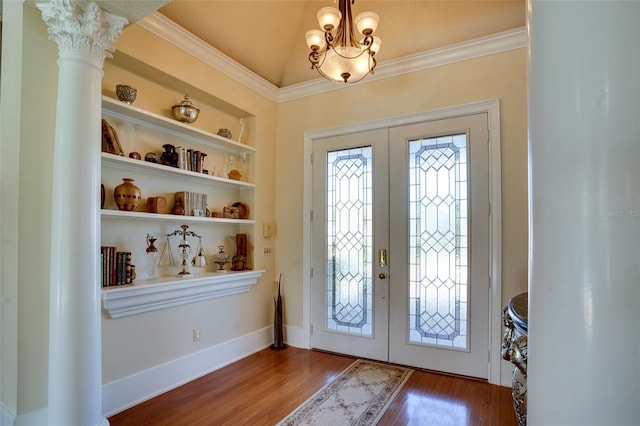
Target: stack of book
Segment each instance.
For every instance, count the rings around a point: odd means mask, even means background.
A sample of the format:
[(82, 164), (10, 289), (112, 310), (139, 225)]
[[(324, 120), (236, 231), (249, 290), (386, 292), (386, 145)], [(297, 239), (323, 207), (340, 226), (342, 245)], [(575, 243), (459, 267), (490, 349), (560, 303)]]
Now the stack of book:
[(189, 216), (199, 216), (203, 217), (206, 216), (207, 202), (207, 194), (186, 191), (175, 192), (175, 200), (176, 204), (180, 202), (184, 209), (184, 215)]
[(133, 284), (134, 275), (133, 271), (135, 267), (131, 263), (131, 252), (117, 251), (117, 247), (113, 246), (101, 246), (101, 287), (109, 287)]
[(204, 159), (207, 155), (207, 154), (198, 150), (186, 149), (178, 146), (178, 167), (182, 169), (196, 172), (201, 173), (203, 172), (203, 165)]

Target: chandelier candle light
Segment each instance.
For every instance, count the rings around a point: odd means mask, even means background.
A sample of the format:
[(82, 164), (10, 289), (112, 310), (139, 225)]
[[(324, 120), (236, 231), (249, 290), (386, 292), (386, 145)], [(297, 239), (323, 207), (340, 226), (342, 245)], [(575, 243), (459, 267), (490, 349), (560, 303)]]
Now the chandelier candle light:
[[(305, 36), (307, 44), (311, 50), (309, 57), (312, 69), (316, 69), (321, 75), (330, 80), (349, 82), (353, 83), (361, 80), (369, 73), (373, 74), (376, 63), (375, 55), (379, 50), (381, 43), (381, 39), (373, 36), (378, 24), (378, 15), (373, 12), (363, 12), (356, 16), (355, 22), (352, 17), (351, 5), (356, 0), (337, 0), (339, 4), (339, 9), (332, 7), (325, 7), (319, 10), (317, 15), (318, 21), (322, 30), (308, 30)], [(364, 37), (358, 41), (356, 37), (356, 31)]]

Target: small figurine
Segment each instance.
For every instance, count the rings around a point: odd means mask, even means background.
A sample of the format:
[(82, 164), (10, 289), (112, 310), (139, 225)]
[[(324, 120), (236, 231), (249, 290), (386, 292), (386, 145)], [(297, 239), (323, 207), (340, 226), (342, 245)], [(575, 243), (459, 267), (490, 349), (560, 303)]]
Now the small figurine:
[(172, 210), (172, 214), (177, 215), (184, 215), (185, 213), (184, 207), (182, 203), (182, 200), (178, 198), (177, 200), (176, 198), (175, 204)]

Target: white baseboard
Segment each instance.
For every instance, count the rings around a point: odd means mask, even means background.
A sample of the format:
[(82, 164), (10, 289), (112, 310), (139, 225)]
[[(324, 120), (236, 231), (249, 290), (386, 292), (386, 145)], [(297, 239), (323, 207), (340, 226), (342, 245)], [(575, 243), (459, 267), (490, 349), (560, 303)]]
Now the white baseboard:
[(1, 403), (0, 405), (0, 426), (9, 426), (13, 425), (14, 419), (14, 415), (9, 412)]
[[(13, 420), (13, 423), (8, 423), (8, 425), (19, 426), (39, 426), (48, 424), (48, 411), (47, 406), (43, 408), (37, 409), (15, 417)], [(4, 426), (4, 422), (0, 424)]]
[[(48, 411), (48, 407), (40, 408), (16, 417), (11, 416), (7, 411), (6, 418), (2, 408), (0, 405), (0, 426), (41, 426), (49, 424)], [(94, 426), (109, 426), (109, 422), (106, 417), (100, 418), (100, 423)]]
[[(272, 327), (270, 326), (217, 345), (104, 385), (102, 389), (103, 403), (103, 412), (106, 418), (110, 416), (195, 379), (223, 367), (263, 349), (272, 343)], [(46, 408), (36, 410), (17, 417), (0, 405), (0, 426), (26, 426), (46, 424), (47, 412)], [(305, 330), (301, 327), (285, 326), (286, 343), (290, 346), (307, 349)], [(501, 385), (511, 387), (511, 373), (514, 365), (505, 361), (501, 365)]]
[(104, 384), (102, 388), (103, 412), (108, 417), (167, 391), (214, 371), (263, 349), (272, 343), (273, 331), (271, 326), (264, 328), (186, 356), (137, 373), (110, 383)]
[(285, 338), (287, 345), (295, 347), (305, 349), (309, 349), (307, 342), (309, 340), (305, 336), (305, 332), (304, 328), (295, 326), (291, 326), (285, 325)]

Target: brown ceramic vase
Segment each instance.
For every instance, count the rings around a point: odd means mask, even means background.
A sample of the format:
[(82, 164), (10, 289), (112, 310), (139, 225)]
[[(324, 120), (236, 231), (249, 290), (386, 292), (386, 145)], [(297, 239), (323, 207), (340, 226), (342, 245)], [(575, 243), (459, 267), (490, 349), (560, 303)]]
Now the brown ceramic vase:
[(125, 211), (134, 211), (142, 196), (141, 191), (138, 187), (133, 184), (134, 179), (128, 178), (123, 178), (123, 183), (114, 188), (114, 199), (119, 209)]

